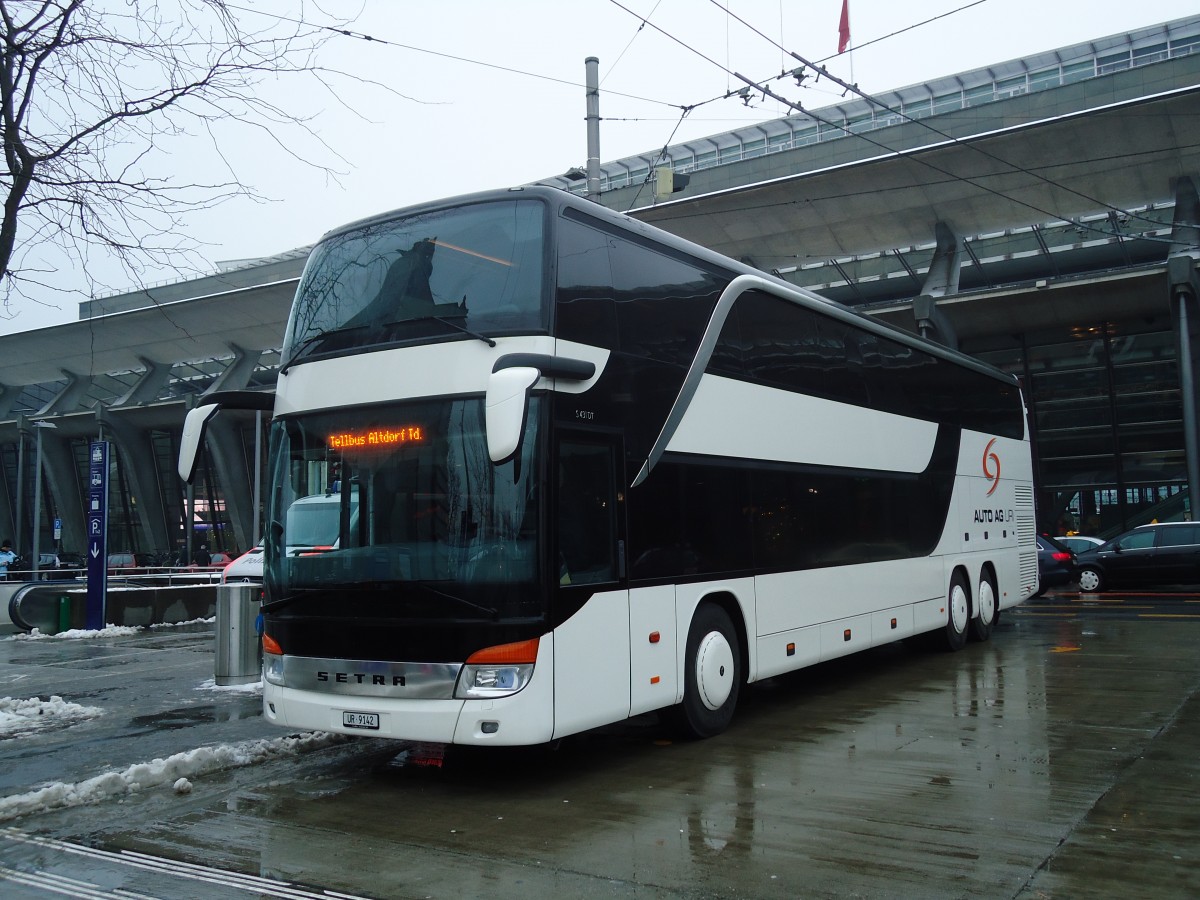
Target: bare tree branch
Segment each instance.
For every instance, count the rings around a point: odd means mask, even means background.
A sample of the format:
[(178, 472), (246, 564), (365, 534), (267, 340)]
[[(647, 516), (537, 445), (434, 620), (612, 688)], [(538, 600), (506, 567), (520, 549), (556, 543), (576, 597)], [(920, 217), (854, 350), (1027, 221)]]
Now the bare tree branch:
[[(187, 236), (186, 219), (236, 197), (267, 201), (239, 176), (218, 135), (233, 125), (267, 135), (281, 152), (336, 179), (339, 173), (319, 156), (347, 165), (312, 128), (312, 112), (285, 109), (272, 100), (269, 88), (280, 78), (308, 78), (314, 89), (337, 96), (328, 79), (349, 77), (317, 65), (318, 52), (335, 33), (326, 25), (305, 25), (303, 0), (296, 0), (296, 16), (242, 17), (224, 0), (0, 0), (0, 120), (5, 168), (0, 174), (0, 303), (7, 314), (49, 284), (48, 247), (65, 254), (92, 289), (97, 283), (89, 265), (98, 253), (117, 259), (136, 282), (148, 271), (166, 266), (182, 273), (200, 270), (202, 245)], [(225, 174), (207, 183), (165, 156), (180, 138), (207, 138)]]

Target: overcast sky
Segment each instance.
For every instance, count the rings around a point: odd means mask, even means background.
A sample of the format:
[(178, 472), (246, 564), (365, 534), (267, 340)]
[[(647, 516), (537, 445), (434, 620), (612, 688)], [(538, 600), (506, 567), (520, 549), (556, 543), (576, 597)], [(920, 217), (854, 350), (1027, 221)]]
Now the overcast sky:
[[(341, 81), (346, 107), (308, 87), (280, 85), (295, 110), (314, 115), (313, 128), (343, 160), (326, 153), (321, 161), (341, 172), (336, 181), (287, 157), (277, 147), (236, 134), (222, 148), (240, 178), (273, 200), (265, 205), (238, 200), (190, 220), (191, 236), (205, 243), (214, 270), (218, 261), (268, 256), (313, 243), (328, 228), (385, 210), (472, 191), (527, 183), (585, 164), (584, 58), (599, 57), (601, 80), (601, 160), (611, 160), (784, 115), (773, 101), (746, 107), (736, 98), (705, 103), (741, 86), (725, 69), (763, 80), (795, 66), (772, 41), (814, 61), (825, 60), (831, 72), (874, 93), (1195, 14), (1196, 0), (918, 0), (850, 0), (851, 47), (870, 44), (836, 57), (841, 0), (443, 0), (437, 3), (361, 0), (361, 13), (349, 28), (377, 40), (337, 36), (328, 43), (318, 64), (387, 84), (396, 94)], [(25, 303), (14, 319), (0, 319), (0, 334), (74, 321), (79, 316), (75, 299), (48, 296), (44, 304)], [(197, 140), (195, 156), (178, 143), (164, 162), (182, 171), (202, 173), (213, 162), (208, 144)], [(831, 105), (840, 98), (826, 83), (801, 91), (783, 80), (774, 86), (811, 109)], [(281, 11), (285, 5), (271, 0), (233, 0), (246, 10)], [(726, 8), (764, 34), (766, 39), (726, 14)], [(309, 6), (309, 21), (322, 22), (318, 7)], [(703, 103), (682, 120), (680, 108)], [(163, 271), (162, 280), (175, 280), (182, 274)], [(329, 8), (358, 8), (341, 0)], [(641, 15), (660, 28), (641, 27)]]

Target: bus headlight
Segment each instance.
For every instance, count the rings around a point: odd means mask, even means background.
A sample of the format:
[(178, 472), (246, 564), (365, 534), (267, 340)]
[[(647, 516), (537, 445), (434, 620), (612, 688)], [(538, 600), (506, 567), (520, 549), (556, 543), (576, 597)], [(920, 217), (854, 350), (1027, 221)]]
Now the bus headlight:
[(279, 686), (285, 686), (283, 658), (284, 653), (283, 649), (277, 640), (263, 630), (261, 634), (263, 657), (263, 676), (266, 682)]
[(264, 653), (263, 660), (263, 675), (265, 680), (274, 685), (281, 686), (285, 686), (284, 673), (283, 657), (279, 655)]
[(459, 675), (455, 696), (459, 699), (482, 699), (506, 696), (520, 691), (531, 680), (538, 651), (539, 639), (535, 639), (486, 648), (472, 654), (467, 660)]
[(520, 691), (530, 681), (534, 668), (534, 664), (512, 665), (468, 665), (464, 666), (460, 673), (456, 695), (460, 699), (477, 699), (504, 696)]

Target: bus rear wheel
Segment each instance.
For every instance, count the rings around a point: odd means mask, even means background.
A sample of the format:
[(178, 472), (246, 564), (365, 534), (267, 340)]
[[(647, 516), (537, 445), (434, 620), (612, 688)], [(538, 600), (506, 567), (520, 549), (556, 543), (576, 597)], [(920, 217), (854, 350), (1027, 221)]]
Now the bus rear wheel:
[(691, 625), (686, 648), (684, 698), (673, 711), (674, 725), (686, 737), (700, 739), (717, 735), (728, 727), (735, 710), (743, 678), (741, 652), (735, 629), (727, 613), (714, 604), (706, 604), (698, 608)]
[(956, 571), (951, 580), (947, 597), (947, 623), (943, 632), (946, 650), (953, 652), (961, 650), (966, 644), (970, 611), (970, 595), (969, 586), (965, 577), (961, 571)]
[(985, 569), (980, 575), (979, 586), (975, 614), (970, 620), (969, 635), (972, 640), (983, 642), (989, 639), (998, 614), (997, 601), (997, 591), (993, 574)]

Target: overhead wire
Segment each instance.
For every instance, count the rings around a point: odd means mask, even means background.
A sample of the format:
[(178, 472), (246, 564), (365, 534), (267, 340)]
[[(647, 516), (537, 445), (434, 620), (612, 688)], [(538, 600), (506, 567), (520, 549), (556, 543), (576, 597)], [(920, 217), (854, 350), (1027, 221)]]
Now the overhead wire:
[[(671, 142), (684, 120), (691, 112), (691, 108), (685, 108), (670, 135), (659, 153), (658, 160), (668, 159), (667, 152)], [(654, 176), (655, 166), (651, 166), (646, 177), (639, 186), (638, 189), (625, 212), (632, 210), (640, 196), (641, 192)]]
[[(867, 47), (907, 32), (982, 4), (988, 0), (973, 0), (975, 1), (889, 33), (861, 44), (852, 44), (848, 46), (847, 52)], [(827, 62), (842, 54), (836, 53), (817, 61), (821, 63)], [(778, 47), (784, 54), (789, 53), (784, 47)]]
[[(820, 65), (820, 74), (871, 104), (891, 114), (912, 122), (957, 145), (965, 147), (1011, 169), (1036, 179), (1045, 184), (1076, 196), (1109, 211), (1136, 218), (1141, 218), (1130, 212), (1040, 174), (1026, 167), (1012, 162), (982, 147), (947, 133), (920, 118), (913, 117), (873, 96), (859, 89), (857, 84), (850, 84), (834, 75), (818, 63), (810, 62), (799, 54), (784, 47), (740, 16), (724, 7), (714, 0), (709, 0), (729, 16), (805, 66), (816, 71)], [(925, 22), (927, 23), (980, 4), (986, 0), (977, 1)], [(1061, 221), (1074, 222), (1070, 217), (1057, 216)], [(1106, 234), (1114, 235), (1110, 232), (1101, 230)]]
[[(620, 63), (623, 58), (645, 27), (644, 21), (638, 27), (617, 58), (608, 69), (600, 80), (601, 87), (607, 79)], [(663, 0), (656, 0), (655, 5), (647, 15), (647, 20), (654, 15)]]
[[(580, 89), (585, 89), (585, 85), (579, 82), (461, 56), (443, 51), (433, 50), (335, 26), (316, 23), (277, 13), (238, 6), (234, 4), (225, 4), (228, 9), (259, 15), (290, 23), (327, 31), (339, 36), (406, 50), (467, 64)], [(609, 95), (680, 109), (686, 105), (627, 93), (608, 90)]]
[[(745, 99), (744, 90), (751, 89), (779, 102), (819, 123), (844, 132), (891, 154), (898, 155), (905, 153), (863, 133), (854, 131), (842, 122), (822, 116), (773, 91), (762, 83), (756, 82), (736, 71), (730, 71), (707, 55), (654, 23), (646, 21), (648, 25), (665, 37), (714, 66), (726, 71), (747, 86), (739, 91), (730, 91), (722, 100), (736, 95)], [(1159, 239), (1142, 235), (1129, 235), (1100, 228), (1044, 208), (1033, 203), (1011, 196), (971, 178), (946, 169), (914, 153), (909, 153), (905, 157), (951, 179), (970, 185), (979, 190), (1058, 221), (1109, 237), (1117, 237), (1130, 240), (1143, 240), (1154, 241)], [(787, 51), (805, 66), (843, 86), (848, 91), (853, 90), (871, 101), (854, 87), (833, 76), (824, 66), (819, 66), (804, 59), (791, 51)], [(1112, 210), (1128, 216), (1129, 212), (1108, 205), (1067, 188), (1041, 176), (1037, 176), (1052, 184)], [(618, 0), (609, 0), (613, 4), (632, 16), (641, 17)], [(764, 81), (787, 77), (788, 73)]]
[[(747, 101), (747, 90), (754, 90), (817, 122), (858, 138), (891, 154), (903, 152), (831, 118), (824, 117), (766, 87), (765, 82), (792, 77), (793, 72), (785, 72), (757, 82), (724, 65), (652, 22), (649, 17), (657, 10), (660, 0), (646, 17), (635, 12), (616, 0), (609, 2), (640, 21), (640, 25), (622, 55), (647, 25), (663, 36), (744, 84), (743, 88), (691, 104), (681, 104), (618, 91), (605, 90), (608, 95), (675, 108), (682, 112), (672, 132), (672, 139), (685, 118), (698, 107), (736, 96)], [(709, 0), (729, 17), (736, 20), (818, 75), (884, 110), (922, 126), (952, 142), (969, 148), (1024, 174), (1128, 218), (1137, 218), (1157, 226), (1161, 224), (1068, 187), (1037, 172), (1010, 162), (971, 143), (945, 133), (920, 119), (909, 116), (830, 73), (823, 64), (837, 54), (816, 62), (810, 61), (772, 39), (716, 0)], [(228, 8), (328, 31), (337, 35), (380, 44), (576, 88), (586, 87), (579, 82), (411, 45), (340, 27), (320, 24), (280, 14), (230, 4)], [(1100, 228), (1006, 194), (969, 177), (952, 172), (916, 155), (909, 155), (910, 159), (943, 175), (1058, 221), (1074, 225), (1105, 236), (1137, 240), (1157, 240), (1145, 235), (1131, 235)], [(852, 48), (860, 49), (982, 4), (985, 0), (974, 1)], [(666, 158), (661, 150), (658, 158)]]

